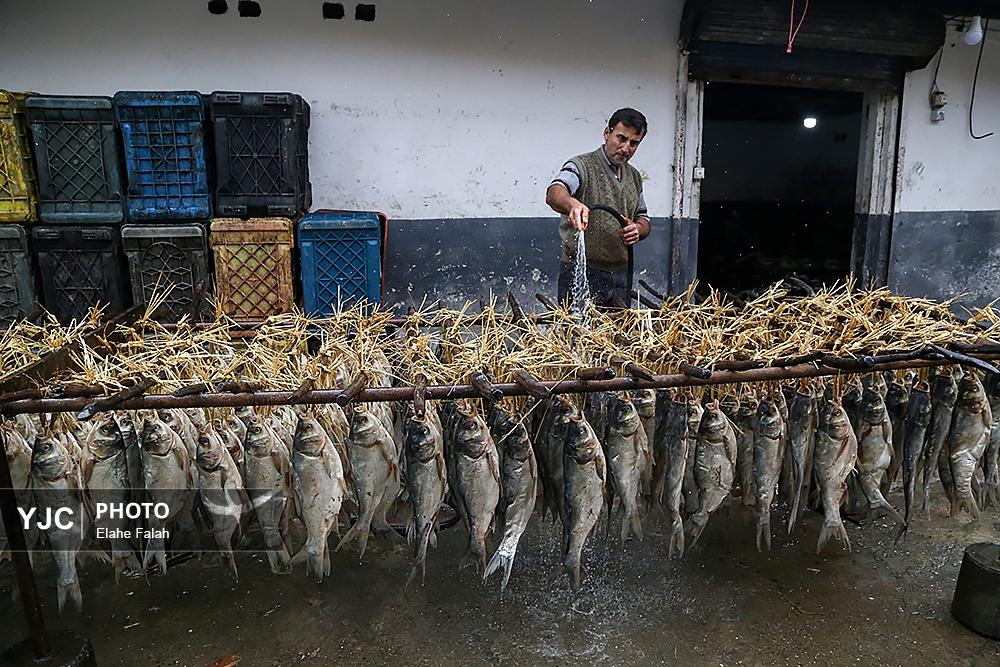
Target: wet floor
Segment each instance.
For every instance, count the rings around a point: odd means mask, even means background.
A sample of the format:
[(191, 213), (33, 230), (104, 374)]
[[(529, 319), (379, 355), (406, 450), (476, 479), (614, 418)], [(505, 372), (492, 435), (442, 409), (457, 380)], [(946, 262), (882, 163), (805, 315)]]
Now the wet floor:
[[(893, 547), (894, 530), (883, 520), (860, 527), (848, 525), (852, 554), (833, 543), (822, 556), (814, 553), (821, 515), (809, 513), (790, 539), (776, 529), (787, 514), (778, 511), (772, 552), (756, 552), (753, 528), (734, 513), (713, 515), (700, 544), (680, 561), (666, 561), (664, 526), (647, 517), (645, 541), (621, 546), (600, 536), (587, 544), (583, 587), (573, 594), (565, 577), (553, 581), (559, 537), (555, 527), (534, 519), (523, 541), (508, 589), (501, 599), (498, 580), (484, 586), (471, 569), (458, 570), (463, 550), (461, 526), (443, 532), (438, 549), (430, 552), (425, 586), (403, 591), (409, 567), (408, 550), (377, 540), (360, 565), (353, 553), (334, 554), (331, 578), (319, 585), (307, 580), (302, 569), (282, 576), (271, 574), (264, 555), (239, 554), (240, 581), (236, 584), (211, 556), (177, 565), (163, 577), (124, 579), (117, 586), (105, 566), (89, 563), (83, 576), (84, 612), (58, 615), (51, 562), (42, 562), (39, 579), (46, 620), (51, 628), (70, 627), (90, 637), (101, 665), (209, 665), (226, 656), (240, 655), (243, 665), (337, 664), (502, 665), (546, 664), (655, 665), (950, 665), (983, 667), (1000, 665), (1000, 643), (978, 636), (956, 622), (948, 611), (964, 547), (977, 541), (1000, 541), (1000, 511), (987, 511), (977, 523), (947, 518), (943, 505), (936, 508), (933, 522), (918, 521), (904, 545)], [(0, 566), (0, 649), (26, 636), (20, 605), (10, 604), (14, 572), (8, 563)]]

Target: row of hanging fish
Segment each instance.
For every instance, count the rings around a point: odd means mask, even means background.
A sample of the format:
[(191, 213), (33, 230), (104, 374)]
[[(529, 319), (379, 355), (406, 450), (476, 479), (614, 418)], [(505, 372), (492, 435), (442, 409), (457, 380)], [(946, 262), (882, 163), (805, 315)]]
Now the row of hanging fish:
[[(787, 527), (789, 534), (808, 505), (824, 512), (817, 550), (834, 537), (850, 547), (841, 514), (847, 500), (897, 520), (901, 537), (915, 514), (917, 479), (921, 481), (922, 510), (928, 513), (934, 474), (938, 475), (954, 514), (1000, 503), (997, 461), (1000, 432), (991, 415), (1000, 408), (1000, 383), (991, 380), (988, 393), (977, 373), (948, 366), (927, 379), (873, 374), (837, 393), (830, 384), (806, 380), (735, 398), (699, 400), (685, 390), (649, 390), (532, 400), (516, 409), (505, 402), (488, 406), (477, 400), (431, 402), (420, 416), (407, 404), (324, 405), (235, 410), (213, 419), (200, 408), (98, 414), (90, 423), (23, 415), (1, 425), (20, 506), (45, 511), (76, 503), (85, 508), (81, 526), (27, 531), (29, 549), (47, 548), (56, 560), (60, 609), (68, 599), (83, 603), (75, 564), (79, 554), (110, 561), (116, 576), (128, 568), (167, 570), (167, 549), (181, 549), (183, 536), (208, 535), (236, 577), (234, 549), (252, 528), (260, 531), (272, 570), (281, 572), (299, 563), (317, 580), (330, 575), (330, 535), (354, 520), (333, 548), (355, 544), (362, 559), (371, 534), (397, 539), (390, 517), (405, 516), (414, 558), (408, 582), (425, 571), (428, 548), (435, 545), (443, 503), (456, 510), (468, 536), (466, 560), (477, 565), (484, 578), (502, 570), (502, 588), (508, 584), (519, 541), (535, 511), (558, 522), (562, 530), (560, 564), (574, 588), (579, 585), (583, 547), (604, 515), (609, 532), (616, 515), (621, 514), (620, 540), (643, 539), (643, 520), (663, 516), (669, 526), (668, 557), (680, 556), (701, 537), (713, 512), (731, 503), (755, 519), (757, 548), (770, 548), (775, 500), (781, 496), (790, 508)], [(141, 532), (126, 518), (95, 512), (101, 505), (141, 501), (169, 508), (168, 514), (146, 517)], [(884, 496), (901, 475), (905, 508), (902, 516)], [(305, 541), (291, 538), (293, 524)]]

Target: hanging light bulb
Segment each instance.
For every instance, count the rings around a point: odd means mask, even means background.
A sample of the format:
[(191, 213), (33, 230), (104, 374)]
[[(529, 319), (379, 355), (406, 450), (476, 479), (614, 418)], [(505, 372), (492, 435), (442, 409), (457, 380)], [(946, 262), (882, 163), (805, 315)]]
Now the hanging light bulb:
[(983, 38), (983, 30), (981, 18), (980, 16), (975, 16), (970, 21), (962, 37), (965, 44), (972, 46), (979, 44)]
[(814, 129), (817, 125), (817, 118), (810, 116), (806, 116), (808, 117), (803, 118), (803, 126), (807, 129)]

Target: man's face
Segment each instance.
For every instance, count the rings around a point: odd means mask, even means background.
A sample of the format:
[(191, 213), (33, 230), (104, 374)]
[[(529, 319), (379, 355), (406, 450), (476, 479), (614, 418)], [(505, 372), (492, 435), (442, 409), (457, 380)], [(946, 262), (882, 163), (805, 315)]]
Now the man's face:
[(635, 129), (620, 122), (613, 128), (605, 128), (604, 133), (605, 142), (604, 147), (605, 153), (611, 162), (617, 166), (622, 166), (633, 156), (644, 135)]

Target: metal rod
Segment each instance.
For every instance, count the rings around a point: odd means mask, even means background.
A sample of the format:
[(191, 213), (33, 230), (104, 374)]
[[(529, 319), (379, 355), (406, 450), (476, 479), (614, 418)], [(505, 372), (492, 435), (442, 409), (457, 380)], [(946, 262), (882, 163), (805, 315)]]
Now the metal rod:
[(666, 301), (667, 297), (663, 294), (654, 288), (645, 280), (640, 278), (638, 281), (639, 285), (646, 289), (652, 296), (658, 299), (662, 302)]
[(481, 397), (494, 401), (499, 401), (504, 397), (504, 393), (497, 388), (482, 372), (475, 372), (470, 375), (470, 383), (477, 391)]
[(127, 400), (141, 396), (157, 384), (156, 381), (145, 377), (141, 377), (134, 386), (123, 389), (116, 393), (93, 402), (87, 405), (81, 412), (77, 414), (77, 419), (81, 421), (86, 421), (93, 417), (96, 413), (113, 409), (123, 402)]
[(551, 391), (537, 378), (531, 375), (527, 370), (519, 369), (513, 372), (513, 378), (516, 384), (524, 388), (528, 395), (541, 399), (546, 399), (551, 395)]
[(623, 359), (614, 356), (610, 361), (611, 364), (617, 366), (621, 366), (625, 372), (632, 376), (640, 379), (652, 381), (654, 377), (652, 373), (634, 362)]
[(345, 408), (361, 394), (364, 393), (367, 381), (365, 376), (361, 374), (353, 380), (343, 392), (338, 392), (340, 395), (336, 397), (335, 401), (341, 408)]
[(313, 389), (314, 385), (314, 378), (306, 378), (292, 394), (292, 403), (299, 403), (307, 393)]
[(426, 414), (426, 398), (427, 380), (426, 376), (422, 374), (418, 374), (415, 378), (413, 401), (413, 405), (414, 415), (419, 419), (423, 419)]
[(679, 370), (685, 375), (699, 379), (709, 379), (712, 375), (712, 371), (709, 369), (699, 367), (682, 361), (679, 365)]
[(22, 526), (18, 517), (16, 492), (13, 487), (13, 481), (6, 454), (6, 434), (0, 433), (0, 512), (6, 532), (11, 557), (15, 566), (17, 583), (29, 631), (35, 658), (40, 660), (49, 656), (51, 652), (45, 627)]
[(576, 371), (576, 379), (582, 381), (597, 381), (610, 380), (616, 376), (614, 369), (605, 367), (596, 367), (592, 368), (583, 368)]
[[(839, 369), (817, 363), (788, 367), (774, 367), (756, 368), (744, 371), (714, 371), (708, 379), (695, 378), (682, 374), (658, 375), (651, 381), (629, 377), (625, 378), (547, 381), (540, 383), (554, 394), (583, 393), (603, 391), (622, 391), (634, 389), (716, 385), (828, 376), (950, 365), (948, 360), (914, 360), (879, 364), (869, 368)], [(216, 393), (181, 397), (169, 395), (149, 395), (123, 402), (118, 408), (127, 410), (199, 407), (273, 406), (290, 404), (292, 391), (261, 391), (241, 394)], [(88, 398), (47, 399), (19, 400), (0, 407), (2, 414), (75, 411), (87, 406)], [(351, 399), (359, 402), (404, 401), (414, 399), (414, 386), (363, 389)], [(479, 391), (471, 385), (427, 386), (425, 397), (429, 400), (440, 400), (481, 397)], [(300, 401), (305, 404), (333, 403), (347, 399), (347, 391), (336, 389), (311, 390)], [(506, 396), (528, 396), (528, 391), (517, 383), (500, 383), (493, 385)], [(982, 356), (988, 359), (1000, 359), (1000, 354)], [(582, 369), (586, 371), (599, 370), (614, 371), (610, 369)]]

